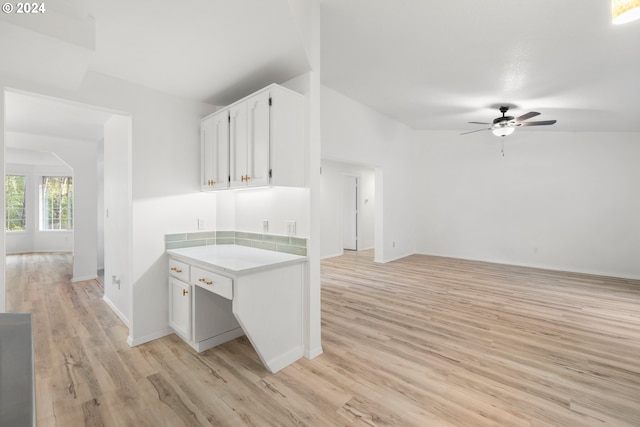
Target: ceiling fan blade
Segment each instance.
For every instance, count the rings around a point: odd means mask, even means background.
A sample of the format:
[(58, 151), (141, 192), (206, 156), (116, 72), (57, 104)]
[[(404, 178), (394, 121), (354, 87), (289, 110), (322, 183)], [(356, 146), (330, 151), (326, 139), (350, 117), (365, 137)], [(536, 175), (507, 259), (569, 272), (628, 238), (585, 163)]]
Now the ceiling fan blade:
[(515, 119), (516, 122), (523, 122), (521, 121), (527, 120), (533, 117), (540, 115), (540, 113), (538, 112), (530, 112), (520, 116)]
[(463, 135), (476, 132), (488, 130), (490, 130), (493, 128), (482, 128), (484, 129), (479, 129), (467, 132), (462, 133), (459, 135)]
[(558, 121), (554, 120), (548, 120), (544, 121), (528, 122), (518, 123), (519, 126), (533, 126), (552, 125), (554, 124)]
[(483, 122), (471, 121), (473, 122), (469, 122), (467, 123), (474, 124), (489, 125), (492, 123)]

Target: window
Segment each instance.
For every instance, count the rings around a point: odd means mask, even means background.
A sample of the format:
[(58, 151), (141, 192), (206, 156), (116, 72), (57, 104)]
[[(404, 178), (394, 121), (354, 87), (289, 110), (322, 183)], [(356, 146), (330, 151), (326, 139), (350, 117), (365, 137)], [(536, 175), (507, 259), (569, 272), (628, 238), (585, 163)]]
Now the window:
[(5, 180), (5, 203), (6, 207), (5, 220), (5, 231), (25, 231), (26, 229), (25, 207), (26, 199), (25, 195), (26, 191), (26, 177), (21, 175), (6, 175)]
[(43, 176), (41, 190), (41, 230), (73, 230), (73, 186), (72, 177), (64, 176)]

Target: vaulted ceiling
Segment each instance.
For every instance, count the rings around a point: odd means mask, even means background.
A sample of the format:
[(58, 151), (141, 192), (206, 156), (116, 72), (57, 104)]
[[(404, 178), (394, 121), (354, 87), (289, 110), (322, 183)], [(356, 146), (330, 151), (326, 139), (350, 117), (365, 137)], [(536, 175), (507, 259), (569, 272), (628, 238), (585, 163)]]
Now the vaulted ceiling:
[(478, 127), (465, 123), (469, 121), (488, 121), (500, 115), (495, 107), (505, 104), (517, 105), (516, 114), (534, 110), (543, 113), (537, 119), (558, 119), (557, 125), (547, 128), (560, 131), (640, 131), (640, 20), (621, 26), (612, 26), (610, 1), (557, 0), (485, 0), (426, 1), (422, 0), (322, 0), (322, 82), (328, 86), (416, 129), (471, 130)]
[[(640, 21), (620, 26), (611, 25), (609, 1), (558, 0), (449, 0), (321, 0), (321, 83), (415, 129), (468, 131), (476, 128), (467, 121), (489, 121), (498, 116), (497, 106), (509, 104), (516, 115), (532, 110), (541, 112), (540, 120), (558, 119), (553, 131), (640, 131), (640, 48)], [(84, 59), (88, 70), (116, 77), (183, 97), (223, 106), (271, 82), (281, 82), (310, 69), (290, 7), (291, 0), (192, 0), (180, 2), (111, 0), (107, 1), (65, 0), (72, 8), (79, 5), (95, 26), (95, 43)], [(16, 39), (2, 56), (28, 55), (27, 50), (18, 48)], [(80, 43), (84, 53), (93, 43)]]

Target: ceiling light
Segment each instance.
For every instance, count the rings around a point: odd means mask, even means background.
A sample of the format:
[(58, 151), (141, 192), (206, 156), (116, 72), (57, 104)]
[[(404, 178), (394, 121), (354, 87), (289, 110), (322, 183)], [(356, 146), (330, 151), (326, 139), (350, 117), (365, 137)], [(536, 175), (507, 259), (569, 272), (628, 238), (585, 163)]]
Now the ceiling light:
[(506, 126), (502, 126), (496, 128), (492, 131), (494, 135), (499, 136), (506, 136), (510, 135), (514, 132), (515, 128), (513, 127)]
[(612, 20), (613, 24), (622, 24), (630, 22), (640, 18), (640, 0), (612, 0)]

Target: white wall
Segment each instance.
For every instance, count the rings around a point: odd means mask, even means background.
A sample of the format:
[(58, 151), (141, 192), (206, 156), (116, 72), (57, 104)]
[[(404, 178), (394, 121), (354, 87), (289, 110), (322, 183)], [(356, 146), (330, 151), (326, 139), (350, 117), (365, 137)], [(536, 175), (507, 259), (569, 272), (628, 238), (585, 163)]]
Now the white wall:
[[(166, 270), (166, 257), (164, 253), (164, 235), (168, 229), (194, 229), (192, 216), (201, 214), (193, 210), (216, 211), (211, 198), (203, 198), (199, 191), (199, 119), (214, 111), (213, 106), (181, 99), (117, 79), (89, 72), (78, 90), (61, 89), (0, 75), (0, 86), (52, 96), (131, 115), (132, 123), (132, 168), (133, 174), (131, 215), (132, 245), (128, 277), (131, 283), (131, 297), (130, 342), (135, 344), (168, 333)], [(0, 262), (0, 308), (4, 307), (4, 258)], [(87, 237), (96, 240), (96, 204), (91, 213), (94, 224)], [(96, 180), (95, 161), (92, 161), (92, 177)], [(95, 265), (97, 256), (95, 250), (90, 255)], [(1, 143), (4, 148), (4, 133), (0, 132)], [(4, 235), (0, 246), (4, 252)]]
[(640, 180), (640, 135), (636, 133), (575, 133), (540, 131), (533, 129), (520, 131), (504, 139), (505, 155), (501, 155), (501, 140), (489, 134), (459, 136), (457, 132), (416, 132), (414, 168), (420, 171), (420, 185), (414, 186), (418, 222), (417, 252), (427, 254), (633, 278), (640, 278), (640, 199), (638, 191)]
[(96, 196), (97, 200), (97, 265), (99, 270), (104, 268), (104, 139), (102, 139), (97, 142), (97, 166), (96, 168), (97, 184)]
[(296, 236), (309, 238), (309, 189), (303, 188), (272, 187), (274, 188), (260, 188), (248, 190), (239, 190), (233, 191), (235, 202), (235, 230), (248, 232), (263, 233), (263, 221), (267, 220), (269, 224), (268, 234), (287, 235), (286, 221), (296, 221)]
[(322, 228), (323, 232), (321, 238), (321, 258), (343, 255), (343, 235), (342, 220), (343, 205), (342, 201), (343, 187), (343, 179), (344, 173), (359, 176), (358, 208), (359, 212), (358, 237), (358, 250), (364, 250), (374, 248), (375, 204), (375, 178), (374, 169), (358, 165), (326, 160), (322, 160), (321, 187), (321, 206)]
[[(104, 138), (102, 146), (103, 150), (102, 156), (104, 160), (103, 216), (104, 238), (104, 300), (118, 315), (126, 325), (131, 326), (132, 284), (130, 261), (132, 257), (131, 205), (131, 182), (132, 178), (131, 151), (131, 118), (123, 115), (114, 115), (104, 123)], [(94, 230), (97, 237), (99, 229)]]
[(7, 163), (6, 168), (7, 174), (24, 175), (26, 183), (25, 203), (26, 213), (26, 231), (5, 232), (6, 244), (6, 253), (11, 254), (37, 252), (73, 252), (73, 231), (57, 230), (41, 231), (39, 222), (40, 218), (39, 205), (39, 188), (43, 176), (60, 175), (73, 176), (73, 170), (63, 164), (53, 165), (37, 165), (11, 164)]
[[(38, 151), (49, 151), (53, 153), (73, 169), (74, 185), (73, 275), (72, 280), (77, 281), (87, 280), (97, 277), (96, 233), (97, 223), (95, 212), (97, 208), (96, 191), (97, 186), (96, 167), (96, 144), (92, 142), (72, 140), (46, 136), (12, 132), (6, 132), (5, 146)], [(44, 236), (40, 232), (39, 236)]]
[(413, 164), (413, 131), (401, 123), (382, 115), (327, 87), (322, 87), (321, 121), (322, 125), (322, 159), (375, 166), (376, 199), (376, 231), (375, 259), (379, 262), (386, 262), (415, 253), (415, 236), (414, 191), (415, 186)]

